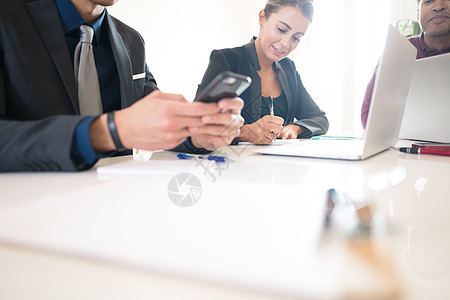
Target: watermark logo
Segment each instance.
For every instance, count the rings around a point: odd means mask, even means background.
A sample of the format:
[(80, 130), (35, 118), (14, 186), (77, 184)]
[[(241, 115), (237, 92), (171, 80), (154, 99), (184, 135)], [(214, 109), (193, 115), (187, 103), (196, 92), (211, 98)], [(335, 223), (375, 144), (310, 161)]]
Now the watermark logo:
[(200, 198), (202, 194), (202, 186), (200, 180), (194, 175), (190, 173), (180, 173), (171, 179), (168, 185), (168, 195), (170, 200), (176, 205), (180, 207), (189, 207), (197, 203)]
[[(171, 179), (168, 186), (168, 195), (170, 200), (176, 205), (180, 207), (189, 207), (198, 202), (202, 194), (202, 186), (200, 180), (194, 175), (190, 173), (181, 173)], [(209, 175), (213, 183), (222, 175), (222, 171), (228, 170), (230, 160), (228, 157), (227, 153), (223, 152), (219, 149), (214, 151), (213, 156), (220, 157), (224, 161), (218, 161), (208, 156), (191, 157), (190, 159), (195, 159), (197, 163), (196, 166), (203, 169), (203, 175)], [(239, 117), (240, 118), (233, 118), (233, 120), (224, 130), (220, 135), (222, 137), (229, 137), (225, 142), (228, 143), (230, 138), (236, 135), (234, 123), (243, 118)], [(238, 157), (245, 151), (245, 147), (230, 147), (231, 151)], [(215, 149), (214, 145), (211, 144), (204, 148), (209, 149)]]

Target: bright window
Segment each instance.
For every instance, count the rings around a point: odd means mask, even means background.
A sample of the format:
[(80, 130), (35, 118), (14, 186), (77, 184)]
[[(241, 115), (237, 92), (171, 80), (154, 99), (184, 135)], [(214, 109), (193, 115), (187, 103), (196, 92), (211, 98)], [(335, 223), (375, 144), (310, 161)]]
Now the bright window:
[(382, 51), (391, 14), (391, 0), (334, 0), (332, 1), (315, 1), (315, 16), (314, 20), (297, 52), (291, 57), (296, 63), (305, 85), (321, 108), (326, 111), (330, 122), (330, 133), (343, 134), (361, 134), (360, 109), (367, 84), (371, 77)]
[[(325, 110), (330, 121), (330, 133), (359, 135), (363, 132), (360, 121), (360, 108), (366, 87), (382, 51), (388, 23), (404, 17), (415, 18), (416, 1), (410, 0), (314, 0), (316, 11), (313, 23), (296, 51), (290, 56), (295, 62), (306, 87), (323, 110)], [(212, 50), (240, 46), (248, 42), (252, 36), (259, 34), (258, 13), (264, 6), (267, 0), (180, 0), (164, 1), (128, 0), (119, 2), (108, 9), (111, 14), (139, 31), (146, 42), (147, 60), (149, 67), (162, 91), (183, 94), (188, 100), (192, 100), (208, 64), (209, 55)]]

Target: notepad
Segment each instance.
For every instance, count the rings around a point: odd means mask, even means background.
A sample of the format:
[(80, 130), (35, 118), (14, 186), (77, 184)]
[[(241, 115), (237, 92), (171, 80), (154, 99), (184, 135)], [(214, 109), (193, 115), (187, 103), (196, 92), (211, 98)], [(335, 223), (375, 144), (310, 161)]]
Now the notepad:
[(270, 146), (279, 146), (289, 144), (295, 144), (299, 142), (299, 139), (276, 139), (269, 144), (254, 144), (250, 142), (239, 142), (239, 145), (257, 146), (261, 146), (265, 147)]
[(122, 175), (169, 175), (175, 175), (182, 172), (188, 172), (195, 173), (198, 168), (198, 162), (194, 161), (166, 160), (149, 160), (145, 161), (137, 160), (130, 160), (124, 162), (103, 166), (97, 168), (97, 173), (100, 175), (115, 175), (113, 176)]
[[(325, 191), (306, 186), (300, 194), (282, 185), (267, 185), (252, 181), (229, 180), (231, 176), (221, 178), (214, 183), (202, 180), (201, 199), (192, 207), (179, 207), (169, 199), (168, 192), (170, 179), (164, 176), (116, 177), (96, 182), (89, 174), (77, 174), (67, 179), (80, 178), (80, 184), (75, 189), (39, 195), (32, 201), (4, 207), (0, 211), (0, 241), (44, 250), (49, 253), (58, 253), (129, 267), (133, 270), (150, 271), (154, 274), (209, 283), (225, 288), (230, 287), (278, 295), (323, 299), (334, 299), (339, 282), (335, 268), (331, 272), (326, 261), (316, 264), (316, 252), (324, 220), (325, 202)], [(183, 193), (187, 189), (179, 188)]]

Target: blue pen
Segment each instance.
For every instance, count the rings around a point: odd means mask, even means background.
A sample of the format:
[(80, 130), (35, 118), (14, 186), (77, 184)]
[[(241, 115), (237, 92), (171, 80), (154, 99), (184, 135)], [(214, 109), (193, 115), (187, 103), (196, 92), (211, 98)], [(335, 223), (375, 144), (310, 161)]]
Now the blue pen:
[(226, 157), (221, 156), (217, 156), (212, 155), (208, 156), (202, 156), (198, 157), (201, 159), (205, 159), (214, 161), (218, 163), (219, 162), (226, 162)]
[(218, 162), (216, 163), (222, 162), (226, 162), (226, 157), (222, 156), (216, 156), (212, 155), (208, 156), (194, 156), (184, 153), (180, 153), (176, 156), (180, 159), (182, 159), (186, 160), (194, 158), (202, 159), (206, 159), (208, 160)]
[(180, 153), (176, 156), (180, 159), (190, 159), (194, 158), (194, 156), (186, 154), (187, 153)]

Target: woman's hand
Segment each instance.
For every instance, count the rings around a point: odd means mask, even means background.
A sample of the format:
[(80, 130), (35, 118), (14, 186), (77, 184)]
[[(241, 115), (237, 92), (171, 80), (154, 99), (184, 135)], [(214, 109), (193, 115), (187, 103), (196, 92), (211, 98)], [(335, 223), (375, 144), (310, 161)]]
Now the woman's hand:
[(266, 115), (252, 124), (244, 125), (241, 129), (241, 133), (238, 138), (242, 141), (246, 141), (251, 142), (255, 144), (270, 144), (281, 132), (283, 128), (284, 119), (280, 117), (276, 116), (272, 116)]
[(301, 127), (297, 125), (292, 124), (285, 126), (282, 130), (278, 135), (277, 137), (283, 139), (297, 139), (298, 137), (302, 132), (302, 127)]

